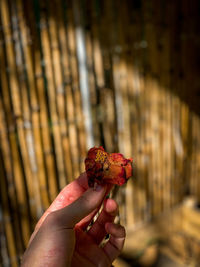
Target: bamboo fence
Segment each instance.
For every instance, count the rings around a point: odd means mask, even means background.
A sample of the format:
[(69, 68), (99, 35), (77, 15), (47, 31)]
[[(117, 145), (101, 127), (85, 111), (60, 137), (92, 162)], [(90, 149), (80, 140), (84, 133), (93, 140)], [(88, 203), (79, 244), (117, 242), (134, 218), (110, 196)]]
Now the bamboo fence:
[(88, 148), (93, 145), (103, 145), (110, 153), (119, 151), (127, 157), (133, 157), (134, 178), (119, 190), (116, 197), (120, 206), (120, 219), (127, 227), (134, 226), (151, 219), (181, 202), (186, 195), (193, 195), (200, 203), (200, 107), (198, 54), (200, 46), (198, 19), (199, 1), (152, 1), (78, 0), (71, 1), (59, 0), (0, 0), (0, 200), (0, 265), (5, 266), (19, 266), (20, 258), (27, 244), (36, 222), (61, 189), (84, 171), (84, 160)]

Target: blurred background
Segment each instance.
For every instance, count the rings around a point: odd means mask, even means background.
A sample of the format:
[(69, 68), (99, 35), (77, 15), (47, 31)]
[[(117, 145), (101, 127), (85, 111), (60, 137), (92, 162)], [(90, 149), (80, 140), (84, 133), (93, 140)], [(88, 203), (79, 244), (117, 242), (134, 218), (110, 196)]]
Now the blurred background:
[(19, 266), (20, 258), (27, 244), (36, 222), (61, 189), (84, 171), (84, 160), (89, 147), (102, 145), (109, 152), (121, 152), (127, 157), (133, 157), (134, 177), (124, 186), (120, 188), (115, 196), (120, 206), (120, 220), (127, 228), (127, 237), (123, 253), (113, 265), (122, 267), (127, 266), (199, 266), (200, 258), (200, 77), (200, 29), (199, 24), (200, 4), (199, 0), (147, 0), (70, 0), (0, 0), (0, 266)]

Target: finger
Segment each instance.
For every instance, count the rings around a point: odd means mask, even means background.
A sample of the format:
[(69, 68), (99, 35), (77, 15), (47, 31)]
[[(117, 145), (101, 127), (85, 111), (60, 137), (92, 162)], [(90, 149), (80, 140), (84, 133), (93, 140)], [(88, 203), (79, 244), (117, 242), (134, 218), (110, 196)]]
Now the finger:
[(114, 220), (117, 214), (118, 210), (118, 206), (114, 199), (106, 199), (104, 202), (104, 207), (102, 211), (97, 219), (88, 232), (88, 234), (92, 237), (94, 241), (98, 244), (102, 241), (106, 234), (105, 225), (108, 222), (114, 222)]
[(125, 229), (123, 226), (114, 224), (112, 223), (106, 223), (105, 227), (108, 234), (109, 233), (111, 235), (109, 240), (106, 244), (103, 249), (109, 258), (112, 263), (119, 255), (120, 254), (124, 244), (126, 234)]
[(36, 226), (35, 230), (37, 230), (41, 225), (45, 219), (48, 214), (52, 212), (62, 208), (70, 204), (82, 195), (84, 191), (86, 191), (88, 188), (87, 175), (86, 173), (82, 173), (78, 178), (63, 188), (56, 198), (52, 203), (49, 208), (48, 208), (40, 219)]
[[(97, 209), (92, 212), (78, 223), (77, 226), (83, 230), (86, 230), (88, 226), (91, 222), (94, 217), (98, 211), (100, 207), (97, 208)], [(106, 194), (104, 195), (108, 195), (110, 192), (113, 186), (114, 185), (108, 184), (107, 187)]]
[(98, 185), (96, 189), (90, 188), (75, 201), (66, 207), (64, 208), (51, 213), (47, 218), (48, 221), (50, 221), (49, 224), (52, 224), (52, 227), (64, 227), (73, 228), (79, 221), (92, 212), (100, 206), (105, 196), (106, 190), (106, 185), (102, 186)]
[(60, 209), (70, 204), (81, 196), (88, 188), (88, 182), (87, 175), (86, 173), (82, 173), (78, 178), (63, 188), (63, 189), (45, 212), (38, 222), (32, 235), (30, 239), (29, 244), (30, 244), (33, 239), (44, 221), (47, 216), (48, 215), (52, 212)]
[[(110, 266), (108, 257), (105, 254), (102, 249), (100, 249), (98, 245), (94, 243), (91, 237), (84, 231), (78, 227), (77, 226), (75, 232), (76, 236), (75, 253), (77, 252), (80, 255), (84, 256), (85, 260), (86, 258), (88, 262), (92, 262), (93, 264), (93, 266)], [(86, 264), (84, 264), (84, 266), (89, 266)], [(80, 266), (80, 264), (78, 265), (73, 265), (76, 266)], [(86, 247), (86, 243), (87, 245), (87, 250)]]
[(87, 259), (79, 253), (78, 253), (75, 251), (72, 258), (71, 265), (69, 266), (85, 266), (87, 263), (87, 267), (95, 267), (94, 263), (90, 261), (92, 260), (88, 259), (90, 260)]

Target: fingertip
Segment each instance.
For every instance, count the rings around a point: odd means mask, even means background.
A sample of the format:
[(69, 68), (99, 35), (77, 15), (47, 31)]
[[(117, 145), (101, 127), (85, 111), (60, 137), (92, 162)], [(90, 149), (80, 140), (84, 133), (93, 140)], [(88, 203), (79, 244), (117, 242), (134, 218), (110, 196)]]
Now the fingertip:
[(110, 222), (106, 222), (105, 225), (105, 229), (108, 234), (109, 234), (111, 230), (109, 230), (113, 227), (111, 226), (115, 223)]
[(107, 213), (108, 213), (113, 216), (116, 216), (118, 212), (118, 205), (116, 201), (112, 199), (106, 199), (104, 203), (104, 209), (106, 212)]
[(99, 208), (104, 198), (106, 190), (106, 186), (100, 186), (102, 187), (94, 188), (89, 188), (75, 201), (67, 207), (66, 212), (68, 212), (68, 216), (70, 214), (71, 219), (76, 225), (81, 220), (94, 211), (96, 212), (96, 209)]
[(107, 255), (111, 262), (118, 257), (122, 250), (124, 245), (125, 239), (126, 234), (125, 229), (123, 226), (108, 222), (108, 223), (105, 224), (105, 229), (108, 234), (110, 234), (110, 236), (109, 240), (103, 248), (104, 251)]
[(125, 227), (124, 227), (121, 225), (109, 222), (108, 221), (105, 225), (105, 229), (108, 234), (110, 234), (115, 237), (120, 238), (125, 238), (126, 236), (126, 232)]

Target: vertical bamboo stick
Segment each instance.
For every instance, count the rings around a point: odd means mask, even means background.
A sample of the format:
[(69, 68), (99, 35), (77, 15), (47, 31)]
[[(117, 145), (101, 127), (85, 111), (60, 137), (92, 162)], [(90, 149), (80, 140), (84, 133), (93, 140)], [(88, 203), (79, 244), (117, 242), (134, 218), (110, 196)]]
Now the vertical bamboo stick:
[(113, 123), (115, 123), (114, 114), (115, 113), (114, 106), (114, 101), (112, 101), (113, 94), (112, 90), (113, 89), (106, 85), (105, 76), (105, 62), (108, 66), (109, 63), (108, 58), (106, 59), (105, 55), (103, 56), (104, 51), (103, 51), (103, 44), (101, 45), (100, 30), (98, 22), (99, 19), (98, 14), (94, 9), (94, 14), (92, 24), (92, 29), (91, 29), (93, 40), (92, 45), (93, 43), (93, 55), (92, 57), (94, 61), (94, 66), (97, 95), (97, 119), (99, 124), (99, 128), (101, 135), (102, 142), (105, 143), (105, 147), (109, 152), (113, 152), (114, 148), (114, 140)]
[(94, 59), (93, 54), (94, 56), (94, 51), (92, 40), (91, 32), (86, 32), (86, 50), (88, 69), (89, 84), (90, 92), (91, 111), (92, 113), (92, 120), (94, 135), (94, 141), (95, 145), (99, 146), (100, 144), (100, 134), (99, 127), (97, 119), (98, 115), (97, 106), (97, 97), (95, 79), (95, 74), (96, 76), (94, 69)]
[[(2, 120), (0, 126), (2, 126), (1, 137), (2, 138), (1, 145), (4, 162), (4, 167), (7, 175), (8, 189), (8, 193), (11, 205), (14, 229), (16, 230), (16, 239), (18, 240), (17, 247), (18, 253), (23, 253), (23, 242), (21, 238), (20, 227), (20, 219), (18, 215), (19, 211), (18, 210), (16, 193), (14, 180), (12, 155), (10, 148), (10, 134), (15, 131), (15, 126), (12, 114), (12, 109), (10, 99), (8, 84), (7, 76), (5, 72), (6, 68), (4, 54), (5, 56), (5, 52), (2, 45), (0, 50), (1, 66), (0, 71), (1, 83), (1, 87), (3, 88), (1, 97), (2, 99), (2, 108), (1, 112), (3, 112), (3, 107), (6, 113), (6, 119), (7, 125), (3, 124), (4, 120)], [(3, 36), (0, 37), (2, 44), (4, 43)]]
[[(183, 193), (184, 195), (189, 193), (190, 174), (191, 158), (191, 145), (192, 141), (191, 134), (191, 127), (190, 110), (189, 106), (187, 102), (183, 102), (181, 106), (181, 134), (183, 142), (184, 157), (183, 160), (183, 170), (182, 174), (183, 184)], [(187, 23), (184, 23), (184, 19), (181, 23), (181, 31), (184, 37), (185, 38), (181, 38), (181, 45), (180, 49), (181, 55), (182, 80), (181, 84), (183, 92), (187, 92), (188, 85), (187, 80), (187, 78), (190, 74), (191, 69), (186, 56), (188, 50), (187, 43), (187, 39), (185, 33), (186, 33)], [(188, 9), (185, 1), (184, 0), (181, 4), (179, 11), (184, 16)]]
[[(95, 26), (92, 32), (96, 33), (93, 38), (98, 40), (101, 50), (100, 54), (103, 67), (103, 73), (104, 84), (105, 88), (100, 88), (96, 92), (100, 94), (99, 104), (100, 103), (103, 116), (102, 115), (103, 120), (99, 126), (102, 130), (101, 137), (105, 143), (108, 151), (119, 151), (118, 145), (117, 122), (117, 111), (115, 97), (115, 85), (113, 73), (113, 60), (112, 56), (114, 51), (114, 41), (113, 41), (115, 33), (114, 15), (113, 1), (106, 2), (105, 6), (101, 6), (101, 2), (96, 1), (94, 8), (95, 12), (93, 10), (93, 18)], [(102, 18), (102, 14), (105, 14), (103, 19), (104, 23), (99, 23)], [(103, 38), (107, 34), (108, 38)], [(107, 32), (111, 33), (108, 36)]]
[[(151, 211), (153, 216), (159, 213), (160, 207), (159, 174), (158, 166), (159, 136), (159, 126), (158, 107), (159, 91), (158, 84), (151, 76), (148, 80), (149, 89), (148, 87), (149, 92), (147, 94), (150, 98), (149, 107), (150, 117), (150, 121), (148, 126), (150, 142), (151, 146), (150, 163), (149, 168), (149, 175), (151, 180), (149, 189), (150, 191), (151, 203), (152, 209)], [(148, 25), (147, 40), (149, 47), (149, 54), (151, 71), (150, 75), (155, 78), (158, 70), (157, 68), (156, 61), (158, 58), (156, 47), (156, 38), (154, 26), (153, 21)]]
[(148, 73), (146, 72), (147, 64), (146, 60), (147, 56), (147, 52), (146, 50), (148, 45), (147, 38), (145, 34), (145, 26), (146, 20), (145, 13), (147, 13), (145, 6), (141, 6), (138, 11), (136, 16), (137, 26), (139, 23), (140, 27), (136, 37), (134, 44), (134, 57), (132, 61), (137, 69), (139, 81), (140, 88), (140, 92), (138, 96), (138, 114), (139, 120), (138, 124), (139, 128), (139, 144), (138, 151), (139, 157), (138, 164), (139, 162), (138, 171), (139, 186), (142, 190), (141, 195), (141, 203), (140, 210), (142, 221), (149, 220), (150, 216), (150, 204), (148, 200), (149, 194), (149, 176), (147, 171), (150, 166), (149, 155), (149, 151), (150, 147), (149, 142), (149, 135), (147, 132), (149, 125), (149, 121), (151, 120), (151, 116), (149, 113), (149, 109), (148, 102), (151, 97), (151, 93), (150, 88), (146, 87), (147, 83), (146, 82), (146, 78), (148, 77)]
[(37, 172), (38, 176), (40, 193), (42, 202), (42, 208), (45, 209), (49, 206), (49, 200), (47, 190), (47, 180), (45, 167), (44, 160), (44, 156), (42, 146), (41, 134), (40, 129), (40, 119), (39, 114), (40, 108), (37, 96), (37, 94), (35, 86), (34, 76), (31, 62), (30, 53), (27, 46), (25, 46), (25, 55), (27, 60), (29, 64), (28, 65), (27, 71), (29, 75), (29, 79), (30, 95), (30, 102), (32, 114), (31, 113), (33, 129), (34, 143), (34, 144), (37, 166), (35, 171)]
[[(20, 143), (23, 143), (24, 135), (23, 129), (22, 116), (20, 102), (20, 97), (18, 84), (17, 77), (16, 68), (14, 60), (15, 59), (13, 43), (11, 42), (12, 38), (12, 34), (11, 29), (9, 26), (10, 18), (8, 4), (5, 0), (1, 2), (2, 22), (3, 27), (5, 27), (5, 37), (7, 41), (6, 44), (6, 53), (8, 65), (10, 69), (9, 77), (10, 81), (10, 85), (12, 101), (14, 113), (15, 119), (16, 117), (18, 135)], [(18, 200), (21, 207), (20, 211), (23, 236), (24, 244), (27, 244), (29, 239), (30, 233), (30, 227), (28, 219), (29, 217), (27, 201), (26, 196), (26, 189), (24, 183), (23, 171), (21, 167), (21, 163), (20, 156), (17, 146), (17, 139), (14, 133), (10, 136), (11, 148), (14, 165), (14, 174)]]
[(193, 138), (192, 148), (191, 167), (191, 184), (191, 192), (198, 200), (199, 198), (199, 175), (198, 177), (199, 171), (199, 165), (198, 167), (199, 161), (199, 126), (199, 119), (197, 115), (193, 113), (191, 114), (192, 118), (192, 140)]
[(23, 44), (21, 42), (21, 36), (19, 30), (23, 31), (24, 27), (18, 28), (22, 25), (19, 25), (19, 21), (22, 22), (20, 14), (16, 13), (17, 9), (13, 1), (13, 11), (12, 16), (16, 19), (17, 23), (16, 28), (14, 33), (16, 47), (15, 51), (17, 60), (17, 64), (16, 68), (18, 75), (20, 83), (20, 99), (22, 108), (23, 116), (23, 123), (24, 131), (19, 131), (21, 138), (20, 146), (21, 148), (24, 165), (24, 170), (25, 174), (28, 193), (29, 200), (29, 204), (32, 218), (31, 217), (32, 229), (33, 231), (34, 227), (33, 223), (35, 219), (36, 221), (37, 216), (36, 211), (36, 205), (35, 201), (33, 177), (31, 170), (29, 155), (28, 151), (29, 149), (27, 141), (28, 139), (32, 138), (31, 124), (30, 119), (30, 110), (28, 98), (28, 90), (26, 81), (26, 77), (24, 57), (22, 49)]
[[(194, 170), (195, 154), (194, 150), (195, 150), (194, 146), (194, 142), (192, 142), (191, 147), (192, 145), (191, 151), (191, 155), (190, 172), (190, 193), (193, 195), (195, 195), (195, 183), (194, 179), (195, 175)], [(191, 131), (191, 137), (193, 141), (194, 139), (194, 115), (191, 111), (190, 113), (191, 125), (192, 130)]]
[[(37, 29), (34, 27), (36, 18), (35, 18), (33, 13), (29, 14), (26, 18), (25, 16), (28, 12), (28, 11), (33, 9), (33, 7), (29, 1), (26, 6), (22, 6), (22, 1), (18, 1), (19, 10), (23, 8), (24, 16), (21, 17), (21, 23), (23, 30), (25, 27), (26, 19), (29, 26), (30, 32), (24, 30), (23, 32), (25, 56), (27, 62), (29, 62), (27, 69), (29, 80), (31, 90), (35, 90), (38, 98), (38, 104), (40, 108), (40, 113), (39, 111), (41, 134), (42, 141), (42, 145), (44, 156), (45, 164), (47, 175), (47, 185), (49, 189), (49, 192), (47, 192), (50, 196), (51, 201), (55, 198), (58, 191), (55, 161), (53, 151), (53, 147), (52, 143), (51, 136), (48, 114), (48, 107), (45, 90), (45, 78), (43, 77), (42, 66), (42, 59), (40, 53), (39, 37), (37, 33)], [(35, 173), (36, 160), (35, 159), (35, 152), (32, 160), (32, 170), (35, 176), (35, 184), (38, 180), (38, 176), (36, 171)], [(38, 207), (41, 206), (40, 201), (40, 194), (37, 201), (38, 203)], [(38, 187), (37, 183), (35, 186)]]
[[(2, 216), (1, 216), (0, 223), (0, 249), (1, 247), (0, 254), (0, 262), (1, 266), (8, 265), (9, 263), (9, 259), (7, 247), (5, 235), (5, 229), (3, 220), (3, 216)], [(0, 204), (0, 212), (1, 214), (2, 215), (2, 208)]]
[(63, 105), (64, 103), (62, 114), (62, 119), (65, 123), (67, 127), (66, 126), (65, 132), (62, 133), (63, 138), (63, 142), (64, 156), (65, 156), (64, 160), (67, 176), (68, 181), (72, 181), (74, 177), (73, 176), (72, 160), (71, 155), (71, 151), (69, 133), (69, 123), (67, 117), (67, 112), (66, 108), (67, 102), (67, 98), (68, 94), (71, 94), (71, 90), (69, 82), (71, 80), (69, 62), (68, 47), (65, 29), (64, 21), (64, 17), (63, 15), (64, 11), (62, 8), (62, 2), (56, 0), (55, 3), (57, 7), (56, 12), (56, 17), (57, 27), (56, 29), (58, 37), (57, 37), (59, 42), (60, 48), (60, 53), (61, 59), (60, 57), (61, 70), (63, 82), (62, 87), (63, 85), (63, 94), (64, 92), (63, 99)]
[[(82, 109), (81, 97), (79, 83), (78, 68), (77, 63), (76, 46), (75, 31), (75, 27), (73, 17), (73, 10), (74, 6), (69, 5), (66, 10), (66, 15), (68, 18), (68, 25), (67, 29), (68, 33), (68, 40), (69, 50), (68, 50), (71, 56), (70, 58), (71, 74), (72, 80), (73, 98), (76, 117), (75, 115), (76, 128), (77, 127), (79, 155), (79, 160), (77, 157), (77, 167), (78, 167), (83, 170), (84, 166), (83, 165), (83, 160), (86, 153), (85, 133), (84, 126), (84, 121)], [(80, 163), (80, 158), (81, 160), (81, 166)], [(76, 177), (79, 174), (77, 173)], [(79, 169), (76, 170), (79, 171)]]
[[(32, 131), (31, 135), (27, 136), (27, 140), (29, 148), (29, 155), (31, 156), (32, 170), (34, 181), (33, 186), (34, 190), (35, 200), (37, 204), (37, 217), (41, 216), (42, 211), (48, 207), (49, 203), (48, 188), (48, 184), (46, 175), (47, 173), (45, 167), (43, 148), (46, 142), (43, 144), (42, 140), (41, 131), (43, 131), (40, 126), (43, 121), (39, 118), (41, 118), (40, 111), (42, 112), (44, 103), (40, 104), (38, 100), (36, 85), (34, 75), (32, 56), (32, 45), (31, 39), (28, 33), (26, 26), (25, 18), (23, 13), (23, 4), (21, 0), (17, 0), (17, 8), (19, 19), (20, 25), (20, 30), (23, 42), (23, 51), (25, 60), (27, 63), (26, 67), (27, 75), (27, 79), (28, 87), (30, 91), (30, 105), (31, 113)], [(53, 176), (53, 172), (52, 170), (51, 176)]]
[[(195, 32), (194, 28), (196, 23), (195, 22), (196, 13), (198, 9), (196, 7), (197, 1), (194, 2), (193, 8), (188, 8), (187, 1), (183, 1), (181, 7), (181, 12), (183, 18), (181, 25), (183, 33), (181, 40), (182, 57), (181, 58), (183, 69), (181, 74), (184, 79), (184, 85), (185, 89), (183, 93), (186, 99), (186, 103), (188, 104), (189, 112), (189, 118), (187, 148), (187, 170), (188, 175), (187, 179), (190, 185), (188, 187), (187, 193), (189, 193), (196, 196), (195, 190), (196, 188), (195, 179), (196, 176), (195, 171), (196, 151), (195, 149), (197, 144), (195, 144), (196, 140), (195, 133), (195, 115), (194, 111), (197, 112), (195, 107), (200, 106), (193, 100), (199, 98), (194, 97), (195, 91), (195, 81), (198, 76), (198, 69), (196, 73), (196, 65), (192, 63), (196, 61), (194, 59), (196, 56), (196, 51), (194, 43), (190, 41), (190, 37), (191, 32)], [(191, 13), (194, 19), (192, 23), (190, 24)], [(188, 28), (188, 22), (190, 25)], [(188, 92), (188, 87), (190, 89)]]
[(200, 183), (199, 179), (200, 175), (200, 120), (198, 115), (197, 118), (197, 122), (196, 131), (197, 145), (196, 147), (197, 151), (196, 149), (197, 157), (196, 168), (197, 168), (196, 173), (196, 177), (197, 185), (196, 183), (197, 189), (197, 200), (199, 204), (200, 202)]
[(159, 188), (160, 172), (159, 168), (160, 164), (159, 151), (159, 120), (158, 107), (159, 91), (158, 87), (157, 82), (153, 81), (152, 96), (153, 105), (152, 110), (152, 121), (153, 139), (152, 148), (153, 152), (152, 159), (153, 175), (152, 180), (153, 178), (154, 188), (154, 215), (158, 215), (160, 213), (161, 209), (160, 203), (161, 201), (161, 197)]
[[(133, 223), (135, 224), (139, 223), (141, 219), (140, 210), (140, 201), (141, 197), (140, 184), (139, 179), (141, 178), (142, 172), (143, 171), (139, 170), (140, 166), (139, 159), (140, 135), (139, 131), (140, 127), (139, 124), (140, 116), (138, 106), (138, 99), (140, 96), (140, 81), (139, 72), (136, 65), (133, 65), (133, 62), (136, 61), (136, 56), (133, 50), (132, 52), (129, 65), (131, 66), (128, 69), (128, 82), (130, 113), (130, 124), (131, 142), (133, 161), (134, 179), (135, 179), (132, 184), (132, 188), (133, 192), (132, 191), (133, 219)], [(133, 43), (136, 38), (136, 33), (134, 30), (134, 25), (133, 28)], [(128, 201), (127, 199), (127, 203), (128, 205)]]
[[(177, 199), (179, 194), (178, 190), (177, 185), (179, 179), (178, 175), (179, 171), (177, 166), (180, 162), (179, 158), (183, 152), (182, 151), (182, 143), (180, 133), (180, 127), (179, 122), (180, 120), (179, 97), (176, 96), (179, 95), (179, 82), (178, 73), (180, 68), (179, 63), (180, 65), (180, 61), (174, 60), (179, 53), (179, 49), (176, 48), (179, 42), (178, 37), (175, 33), (177, 27), (175, 19), (176, 5), (169, 5), (169, 11), (173, 19), (169, 20), (170, 30), (169, 28), (170, 34), (170, 48), (172, 53), (174, 53), (170, 56), (173, 57), (173, 61), (171, 63), (171, 85), (170, 83), (172, 95), (171, 102), (171, 106), (172, 112), (171, 116), (172, 138), (172, 149), (171, 153), (172, 153), (171, 157), (173, 158), (173, 168), (172, 166), (173, 171), (171, 179), (172, 188), (171, 189), (171, 195), (172, 203), (170, 204), (174, 205), (178, 201)], [(176, 58), (180, 58), (180, 56)]]
[[(3, 212), (3, 217), (5, 224), (5, 232), (7, 240), (8, 251), (10, 260), (12, 266), (18, 266), (16, 242), (15, 241), (13, 224), (12, 223), (11, 211), (9, 205), (9, 196), (7, 188), (7, 183), (5, 173), (3, 170), (4, 166), (2, 159), (2, 151), (0, 151), (0, 166), (1, 164), (0, 171), (0, 178), (1, 176), (0, 182), (1, 196), (1, 200)], [(4, 128), (5, 126), (5, 114), (3, 114), (3, 107), (2, 102), (0, 97), (0, 119), (1, 123), (0, 130), (0, 134), (1, 144), (5, 141), (3, 135), (5, 136), (6, 128)]]
[(179, 99), (175, 97), (174, 101), (176, 101), (175, 105), (176, 105), (175, 109), (177, 109), (173, 112), (174, 114), (174, 119), (173, 123), (174, 131), (173, 136), (175, 148), (175, 171), (174, 184), (175, 188), (174, 190), (175, 198), (175, 202), (176, 204), (180, 202), (182, 198), (182, 186), (183, 176), (182, 178), (183, 170), (183, 152), (184, 154), (183, 147), (183, 143), (181, 134), (180, 123), (181, 119), (180, 114), (181, 104), (180, 99)]
[[(66, 178), (64, 166), (64, 161), (62, 147), (60, 131), (58, 117), (56, 102), (55, 88), (55, 84), (52, 65), (51, 48), (50, 39), (49, 41), (49, 36), (45, 14), (41, 11), (40, 18), (40, 25), (41, 42), (44, 60), (45, 62), (45, 71), (47, 80), (48, 92), (47, 90), (48, 95), (49, 107), (51, 116), (52, 128), (55, 146), (56, 157), (56, 161), (58, 169), (59, 177), (59, 184), (60, 188), (63, 188), (66, 184)], [(44, 5), (45, 4), (40, 2), (40, 5)]]
[[(94, 117), (93, 115), (94, 121), (95, 124), (96, 122), (96, 128), (94, 125), (94, 131), (98, 132), (99, 139), (100, 145), (103, 145), (109, 152), (111, 148), (110, 149), (111, 144), (108, 142), (107, 138), (109, 135), (109, 130), (108, 126), (106, 122), (106, 111), (104, 105), (106, 92), (104, 87), (105, 87), (102, 56), (100, 40), (99, 35), (98, 15), (98, 11), (96, 9), (96, 1), (95, 3), (94, 1), (90, 3), (91, 7), (91, 14), (90, 18), (91, 20), (90, 25), (91, 23), (91, 31), (90, 29), (91, 37), (91, 56), (90, 60), (88, 54), (88, 61), (92, 60), (92, 65), (94, 73), (94, 90), (93, 95), (95, 96), (95, 100), (96, 102), (93, 107)], [(104, 129), (108, 129), (105, 132)]]
[[(121, 109), (117, 114), (121, 120), (117, 123), (122, 129), (117, 133), (121, 135), (121, 139), (119, 135), (119, 145), (120, 151), (128, 157), (132, 156), (130, 129), (130, 110), (129, 93), (127, 80), (128, 76), (128, 70), (126, 52), (127, 47), (126, 44), (125, 34), (124, 34), (122, 21), (127, 23), (127, 18), (125, 14), (126, 12), (126, 6), (124, 6), (120, 12), (122, 17), (117, 26), (118, 34), (119, 38), (118, 42), (118, 46), (115, 45), (116, 52), (119, 51), (118, 58), (118, 62), (114, 63), (119, 67), (119, 72), (115, 72), (115, 65), (113, 70), (114, 74), (114, 82), (116, 91), (115, 96), (121, 103), (118, 103), (117, 108), (120, 108), (120, 104), (121, 104)], [(126, 208), (126, 222), (128, 226), (133, 225), (134, 221), (134, 216), (132, 202), (133, 204), (132, 194), (133, 190), (132, 186), (132, 182), (129, 182), (126, 186), (125, 195), (126, 205), (125, 210)], [(144, 201), (144, 193), (142, 186), (138, 195), (139, 196), (140, 208), (141, 213), (139, 215), (140, 220), (143, 215), (142, 210), (144, 204), (143, 199)], [(119, 81), (115, 80), (118, 75)], [(140, 177), (141, 181), (144, 177)], [(120, 4), (118, 1), (118, 8)]]
[(63, 49), (65, 57), (65, 61), (63, 61), (64, 70), (64, 74), (66, 78), (66, 106), (67, 118), (69, 126), (69, 132), (68, 132), (70, 144), (71, 158), (72, 162), (73, 174), (73, 178), (75, 178), (79, 175), (78, 168), (79, 170), (78, 160), (79, 156), (78, 149), (78, 134), (76, 126), (76, 111), (74, 98), (73, 87), (72, 69), (71, 62), (71, 58), (70, 41), (73, 36), (71, 35), (72, 28), (71, 23), (70, 21), (68, 26), (68, 16), (67, 12), (68, 8), (65, 7), (64, 12), (65, 32), (66, 38), (65, 45), (66, 45)]
[[(171, 204), (171, 196), (173, 176), (173, 162), (174, 160), (172, 155), (173, 151), (172, 146), (172, 132), (173, 130), (171, 120), (172, 122), (172, 110), (171, 101), (173, 97), (172, 94), (172, 87), (170, 74), (171, 68), (171, 64), (170, 59), (171, 55), (170, 42), (170, 21), (169, 17), (163, 20), (164, 15), (162, 13), (163, 29), (163, 33), (160, 40), (158, 48), (162, 52), (162, 56), (160, 59), (160, 63), (159, 67), (161, 80), (160, 81), (163, 86), (163, 114), (164, 122), (163, 135), (164, 139), (162, 140), (163, 154), (163, 176), (164, 181), (163, 204), (164, 209), (169, 209)], [(168, 13), (172, 16), (171, 12), (170, 5), (166, 4), (163, 9), (164, 14)], [(162, 63), (165, 62), (165, 64)]]
[[(163, 29), (167, 27), (168, 28), (164, 31), (160, 40), (159, 48), (162, 52), (160, 59), (160, 63), (159, 67), (160, 71), (160, 81), (163, 87), (162, 90), (162, 122), (163, 120), (162, 129), (162, 137), (161, 141), (162, 153), (163, 186), (163, 210), (169, 209), (170, 203), (170, 193), (169, 181), (170, 177), (166, 176), (169, 169), (170, 163), (170, 145), (171, 141), (170, 128), (170, 124), (168, 115), (169, 113), (170, 107), (167, 103), (167, 100), (170, 96), (170, 89), (171, 91), (170, 84), (170, 37), (168, 21), (163, 19), (165, 16), (163, 13), (162, 17), (163, 23)], [(162, 12), (166, 13), (170, 12), (168, 9), (168, 5), (166, 5)], [(162, 63), (165, 62), (165, 64)]]
[(152, 159), (152, 141), (153, 143), (152, 134), (153, 136), (151, 122), (153, 114), (152, 113), (152, 93), (153, 87), (151, 74), (151, 64), (154, 62), (150, 62), (152, 50), (154, 49), (155, 41), (154, 36), (152, 16), (150, 11), (152, 7), (152, 3), (143, 2), (140, 8), (140, 13), (136, 12), (137, 20), (137, 24), (140, 24), (140, 36), (138, 36), (134, 43), (135, 50), (135, 54), (139, 56), (137, 59), (139, 67), (140, 74), (143, 80), (142, 83), (143, 95), (141, 99), (141, 106), (140, 110), (141, 116), (141, 122), (142, 142), (143, 144), (141, 152), (141, 173), (144, 177), (143, 185), (145, 189), (145, 199), (144, 220), (148, 220), (153, 216), (154, 195)]
[(76, 45), (77, 63), (79, 78), (79, 84), (82, 101), (81, 102), (81, 107), (84, 120), (84, 125), (86, 137), (87, 148), (94, 146), (94, 141), (92, 123), (91, 107), (90, 102), (89, 88), (88, 79), (87, 62), (85, 36), (85, 28), (84, 30), (85, 23), (84, 16), (83, 14), (85, 9), (83, 5), (80, 5), (82, 1), (76, 0), (74, 1), (73, 2), (73, 6), (75, 26), (75, 35)]
[[(128, 198), (127, 201), (127, 209), (132, 207), (133, 211), (133, 222), (131, 223), (136, 224), (138, 221), (138, 213), (139, 205), (138, 200), (139, 202), (138, 193), (138, 179), (140, 179), (138, 171), (138, 167), (137, 162), (138, 164), (137, 158), (138, 140), (138, 136), (137, 117), (137, 113), (135, 101), (136, 94), (134, 93), (138, 90), (137, 89), (134, 85), (134, 80), (135, 82), (137, 78), (138, 80), (137, 72), (134, 67), (130, 64), (127, 75), (129, 95), (130, 99), (129, 98), (130, 110), (130, 133), (132, 138), (131, 139), (131, 143), (133, 162), (133, 176), (134, 180), (131, 185), (132, 187), (132, 195), (130, 191), (129, 196), (132, 199), (130, 204)], [(127, 212), (129, 212), (128, 209)], [(132, 60), (131, 61), (132, 64)]]
[[(64, 158), (68, 156), (69, 157), (64, 160), (66, 166), (67, 161), (70, 161), (69, 154), (69, 150), (65, 150), (70, 148), (69, 147), (69, 142), (67, 136), (67, 125), (65, 115), (65, 107), (64, 88), (64, 84), (62, 75), (61, 64), (61, 59), (60, 46), (58, 40), (57, 32), (58, 28), (57, 29), (56, 21), (54, 15), (54, 8), (53, 3), (52, 1), (48, 8), (49, 9), (48, 20), (50, 44), (51, 44), (52, 67), (53, 75), (54, 75), (55, 87), (56, 104), (57, 104), (59, 126), (60, 128), (61, 140), (62, 144), (63, 158)], [(58, 22), (61, 19), (57, 17)], [(61, 3), (57, 3), (58, 7)], [(63, 182), (62, 187), (66, 184), (64, 183)], [(64, 168), (66, 173), (67, 169), (65, 168)]]

